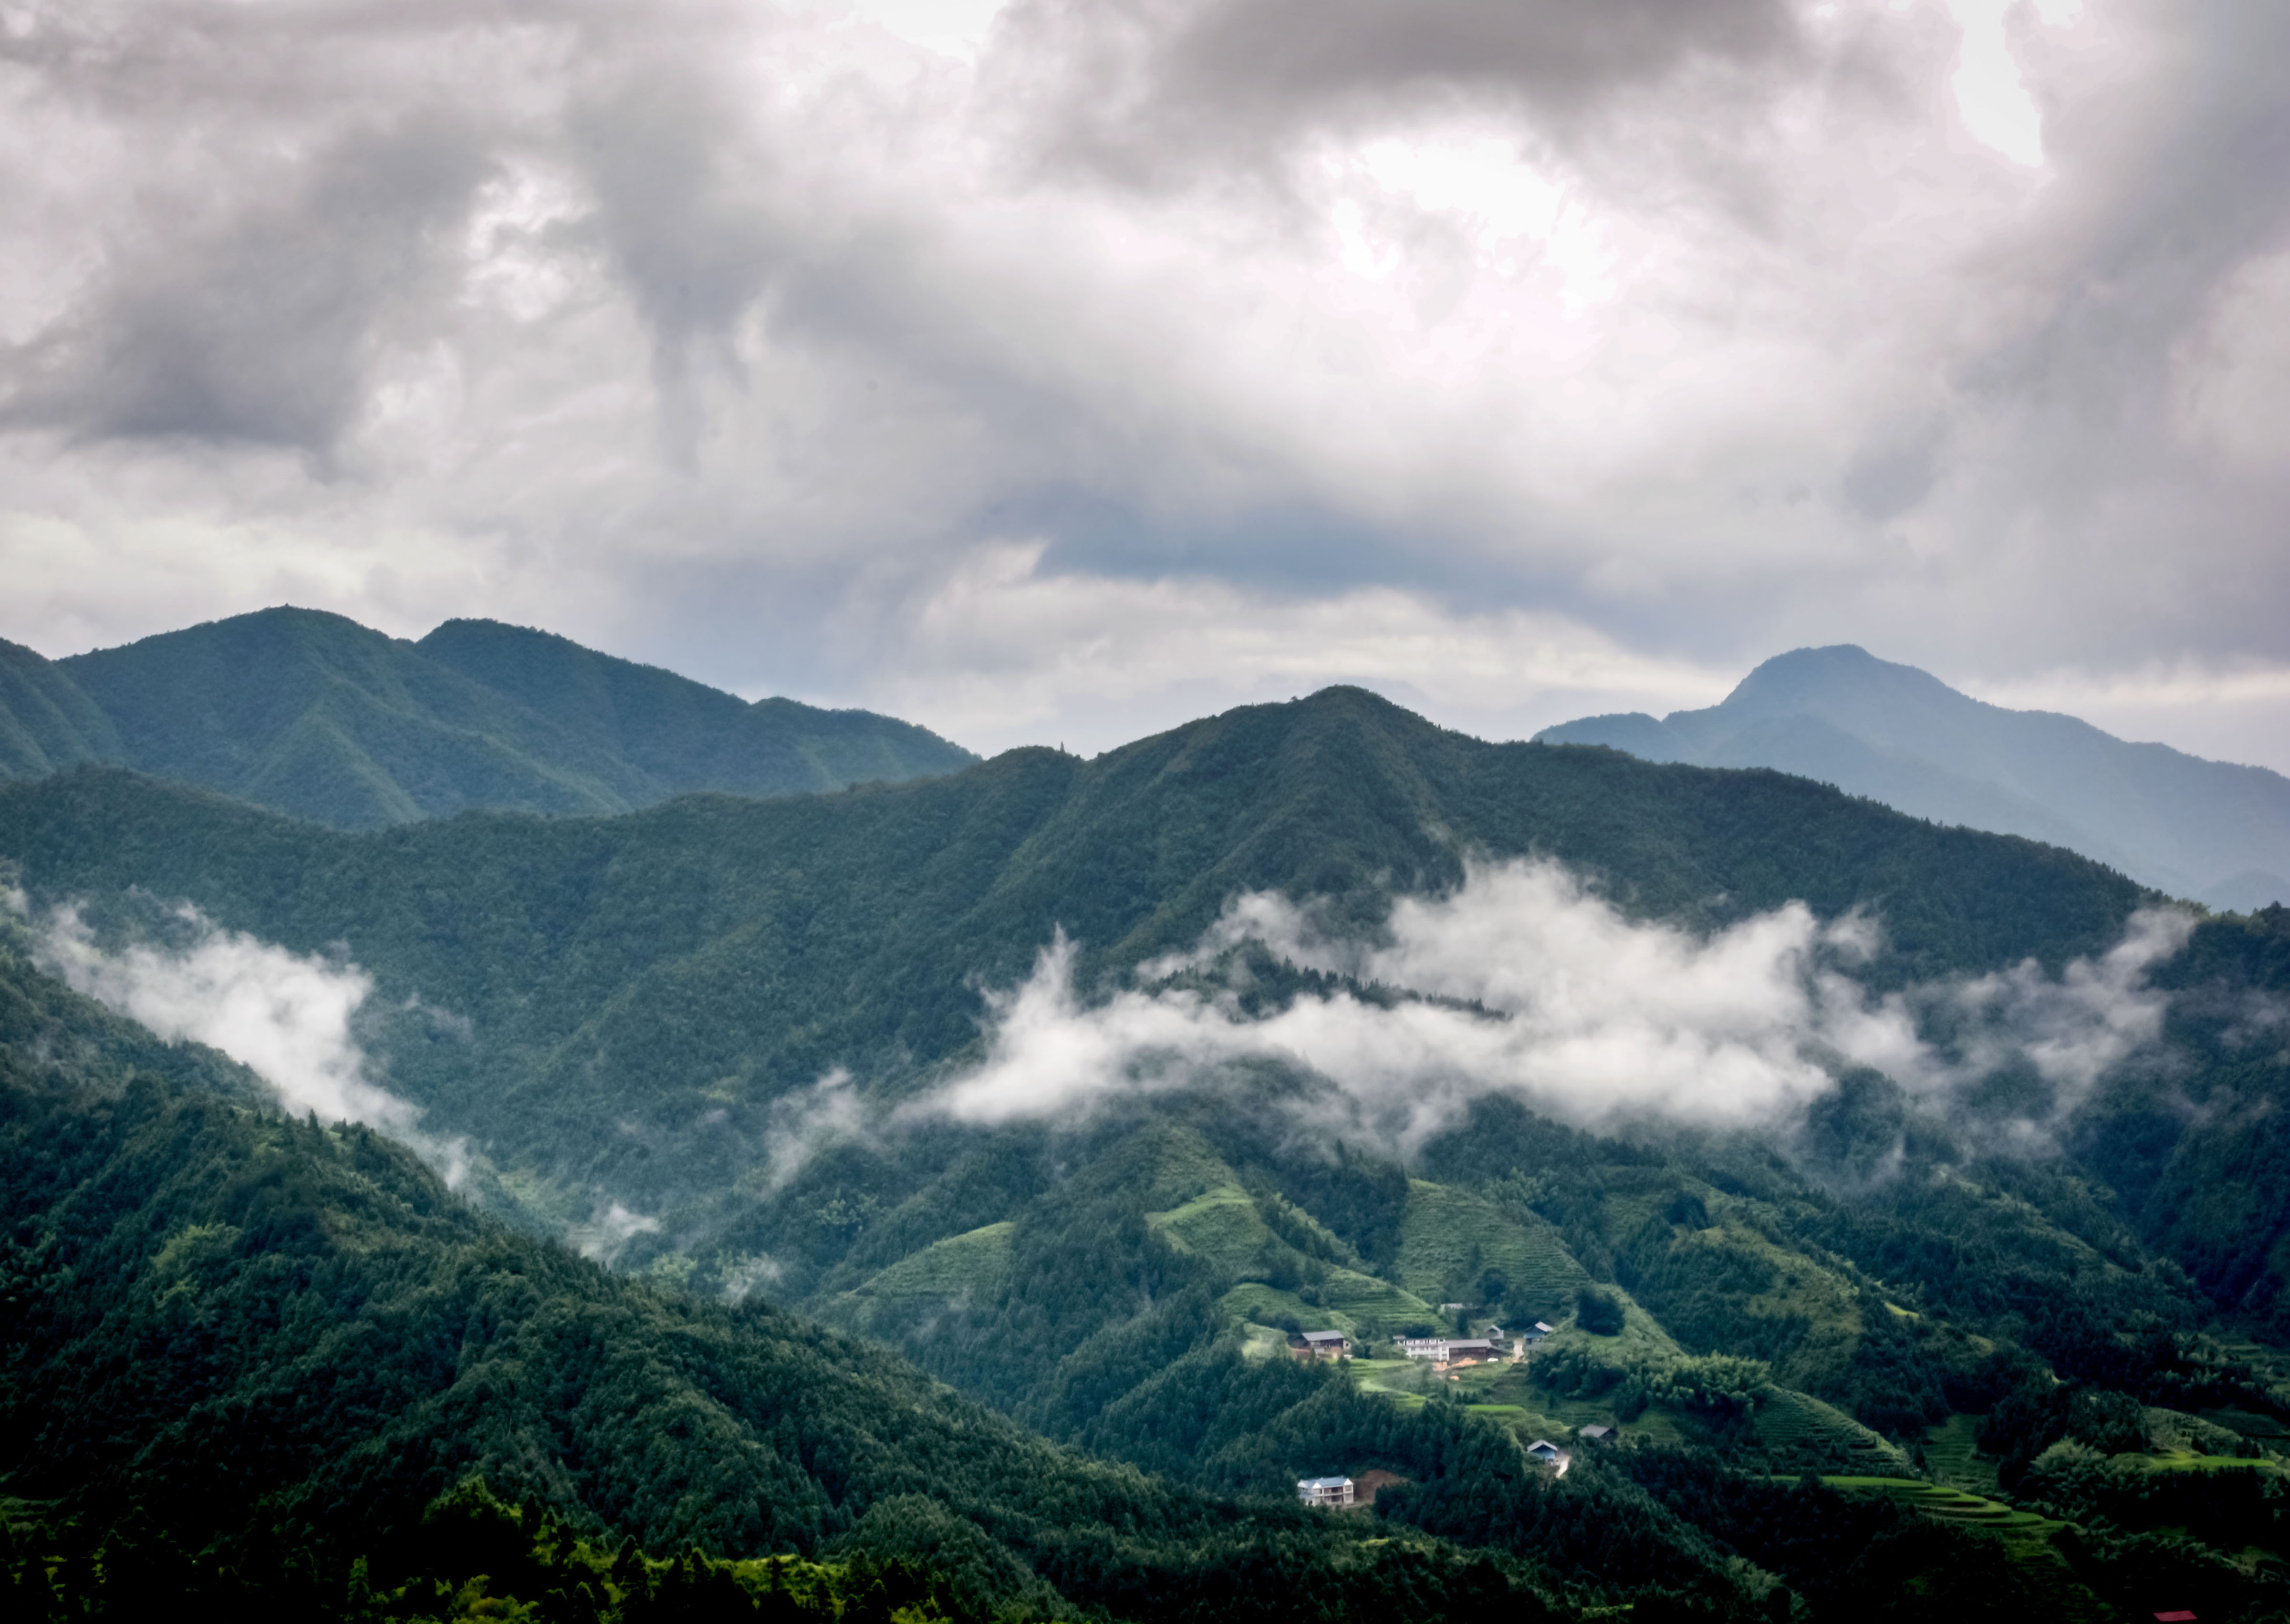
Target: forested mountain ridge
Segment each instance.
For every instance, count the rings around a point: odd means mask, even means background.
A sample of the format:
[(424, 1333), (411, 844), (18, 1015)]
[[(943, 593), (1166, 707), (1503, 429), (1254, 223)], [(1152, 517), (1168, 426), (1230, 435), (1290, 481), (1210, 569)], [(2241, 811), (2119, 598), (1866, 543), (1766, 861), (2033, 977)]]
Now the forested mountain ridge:
[(0, 640), (0, 778), (36, 778), (84, 762), (122, 762), (124, 754), (108, 718), (53, 663), (29, 649)]
[(0, 774), (29, 778), (86, 759), (131, 765), (340, 828), (372, 828), (480, 807), (591, 815), (625, 812), (696, 789), (775, 796), (959, 770), (976, 757), (917, 726), (866, 712), (823, 710), (780, 699), (749, 703), (668, 672), (599, 654), (548, 634), (480, 620), (450, 620), (415, 644), (392, 639), (336, 615), (281, 607), (51, 662), (12, 645), (0, 663)]
[[(981, 988), (1016, 983), (1061, 929), (1078, 945), (1078, 983), (1103, 986), (1144, 959), (1193, 946), (1235, 894), (1257, 890), (1308, 897), (1332, 920), (1373, 926), (1399, 893), (1454, 885), (1469, 858), (1542, 854), (1595, 877), (1631, 913), (1710, 929), (1802, 899), (1824, 918), (1876, 910), (1889, 948), (1871, 973), (1901, 980), (2105, 952), (2142, 895), (2130, 882), (2054, 848), (1930, 826), (1780, 774), (1649, 766), (1610, 753), (1485, 744), (1445, 732), (1358, 690), (1333, 690), (1296, 704), (1246, 708), (1085, 762), (1045, 749), (1017, 750), (950, 779), (770, 803), (699, 796), (607, 821), (469, 816), (363, 836), (335, 834), (129, 775), (91, 772), (0, 788), (0, 855), (19, 860), (30, 892), (52, 900), (147, 896), (194, 904), (220, 924), (306, 954), (341, 945), (376, 981), (368, 1041), (387, 1057), (392, 1086), (512, 1164), (645, 1206), (725, 1187), (767, 1154), (778, 1101), (841, 1067), (867, 1088), (905, 1090), (980, 1043)], [(446, 1044), (406, 1000), (470, 1022), (468, 1039)]]
[(1649, 760), (1725, 767), (1765, 766), (1829, 782), (1918, 816), (2058, 844), (2112, 865), (2154, 886), (2221, 908), (2243, 909), (2290, 899), (2290, 780), (2262, 768), (2204, 760), (2158, 744), (2126, 742), (2070, 716), (2004, 708), (1969, 698), (1918, 669), (1876, 659), (1854, 645), (1797, 650), (1760, 664), (1719, 706), (1655, 717), (1640, 713), (1587, 717), (1541, 731), (1542, 742), (1605, 745)]

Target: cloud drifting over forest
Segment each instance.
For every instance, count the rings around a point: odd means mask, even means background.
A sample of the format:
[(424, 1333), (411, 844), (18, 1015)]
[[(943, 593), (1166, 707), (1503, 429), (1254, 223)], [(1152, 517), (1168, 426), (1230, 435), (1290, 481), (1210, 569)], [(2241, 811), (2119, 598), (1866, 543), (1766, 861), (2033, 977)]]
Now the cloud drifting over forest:
[[(1061, 936), (1023, 985), (991, 998), (987, 1058), (909, 1111), (982, 1123), (1079, 1115), (1130, 1094), (1211, 1084), (1234, 1066), (1267, 1061), (1315, 1074), (1335, 1084), (1349, 1115), (1333, 1126), (1373, 1132), (1405, 1149), (1457, 1120), (1473, 1097), (1502, 1092), (1578, 1125), (1605, 1126), (1647, 1119), (1718, 1126), (1776, 1123), (1830, 1090), (1839, 1064), (1871, 1065), (1942, 1108), (1958, 1089), (2022, 1066), (2051, 1087), (2039, 1131), (2087, 1094), (2103, 1076), (2158, 1042), (2166, 998), (2145, 985), (2146, 970), (2184, 945), (2192, 916), (2172, 909), (2135, 915), (2118, 948), (2052, 975), (2032, 963), (1978, 979), (1878, 996), (1854, 976), (1882, 948), (1879, 924), (1858, 916), (1824, 924), (1797, 902), (1704, 937), (1665, 924), (1632, 922), (1555, 862), (1478, 865), (1451, 896), (1397, 900), (1381, 943), (1324, 934), (1295, 904), (1262, 892), (1237, 900), (1197, 952), (1141, 968), (1137, 986), (1095, 1003), (1073, 986), (1074, 947)], [(1277, 1013), (1249, 1018), (1233, 994), (1167, 986), (1167, 979), (1250, 941), (1293, 964), (1411, 996), (1388, 1004), (1344, 991), (1301, 994)], [(1954, 1036), (1944, 1050), (1926, 1039), (1935, 1013)]]
[(468, 1171), (466, 1146), (422, 1131), (420, 1108), (369, 1080), (367, 1057), (351, 1033), (351, 1020), (372, 991), (371, 979), (355, 966), (294, 954), (243, 933), (222, 931), (187, 905), (178, 915), (190, 939), (183, 945), (131, 943), (114, 952), (102, 947), (72, 907), (59, 908), (39, 928), (41, 961), (71, 988), (171, 1041), (191, 1040), (225, 1052), (262, 1078), (289, 1113), (314, 1112), (322, 1122), (360, 1122), (410, 1145), (455, 1186)]
[(405, 633), (462, 612), (539, 624), (727, 686), (897, 709), (982, 748), (1025, 739), (1101, 746), (1221, 705), (1360, 680), (1457, 726), (1509, 734), (1586, 711), (1708, 703), (1752, 662), (1791, 645), (1855, 641), (1985, 694), (2033, 694), (2127, 732), (2290, 768), (2290, 559), (2278, 533), (2290, 487), (2290, 13), (2273, 0), (1012, 0), (932, 28), (921, 5), (666, 1), (26, 0), (0, 11), (1, 634), (55, 654), (286, 600)]

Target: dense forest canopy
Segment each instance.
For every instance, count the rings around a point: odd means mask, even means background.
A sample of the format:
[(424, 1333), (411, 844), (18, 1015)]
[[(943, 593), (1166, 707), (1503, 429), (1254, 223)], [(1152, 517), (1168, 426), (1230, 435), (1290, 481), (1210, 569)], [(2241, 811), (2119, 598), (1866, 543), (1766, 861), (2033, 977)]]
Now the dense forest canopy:
[(391, 638), (335, 614), (279, 607), (51, 661), (20, 645), (0, 644), (0, 778), (36, 778), (87, 762), (131, 765), (338, 828), (367, 828), (483, 807), (593, 814), (623, 812), (697, 789), (773, 796), (957, 771), (977, 758), (921, 727), (869, 712), (825, 710), (779, 698), (751, 703), (671, 673), (601, 654), (553, 635), (486, 620), (449, 620), (417, 643)]

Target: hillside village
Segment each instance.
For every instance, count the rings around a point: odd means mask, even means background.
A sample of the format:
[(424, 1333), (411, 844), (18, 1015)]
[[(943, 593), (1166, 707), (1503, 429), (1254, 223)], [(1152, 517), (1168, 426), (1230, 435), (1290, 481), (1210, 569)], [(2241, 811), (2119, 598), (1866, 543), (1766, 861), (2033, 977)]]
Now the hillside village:
[[(1389, 1341), (1404, 1360), (1425, 1364), (1433, 1373), (1460, 1383), (1464, 1371), (1499, 1364), (1525, 1369), (1533, 1349), (1546, 1342), (1555, 1327), (1539, 1319), (1522, 1330), (1509, 1333), (1499, 1324), (1488, 1323), (1478, 1335), (1392, 1335)], [(1373, 1488), (1364, 1496), (1354, 1478), (1332, 1476), (1297, 1480), (1297, 1497), (1303, 1505), (1322, 1508), (1343, 1509), (1372, 1504)], [(1306, 1363), (1353, 1360), (1357, 1350), (1351, 1338), (1341, 1330), (1325, 1329), (1294, 1332), (1288, 1344), (1291, 1356)], [(1538, 1437), (1522, 1446), (1525, 1454), (1562, 1476), (1572, 1460), (1571, 1452), (1548, 1439)], [(1591, 1422), (1578, 1428), (1575, 1436), (1587, 1444), (1603, 1443), (1618, 1436), (1614, 1427)], [(1441, 1304), (1442, 1309), (1468, 1315), (1467, 1304)]]

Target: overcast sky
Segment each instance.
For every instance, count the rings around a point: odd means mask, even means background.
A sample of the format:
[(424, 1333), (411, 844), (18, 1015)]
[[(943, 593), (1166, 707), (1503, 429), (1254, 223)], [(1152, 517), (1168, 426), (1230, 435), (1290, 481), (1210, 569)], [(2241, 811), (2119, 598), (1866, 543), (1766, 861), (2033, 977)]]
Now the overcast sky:
[(986, 751), (1028, 740), (1093, 750), (1227, 705), (1359, 680), (1454, 725), (1500, 738), (1592, 711), (1709, 704), (1761, 658), (1801, 644), (1854, 641), (2000, 702), (2072, 710), (2124, 734), (2290, 769), (2290, 4), (2265, 0), (887, 0), (854, 6), (603, 0), (0, 1), (0, 635), (55, 656), (284, 601), (336, 610), (400, 636), (465, 614), (540, 626), (737, 691), (888, 709)]

